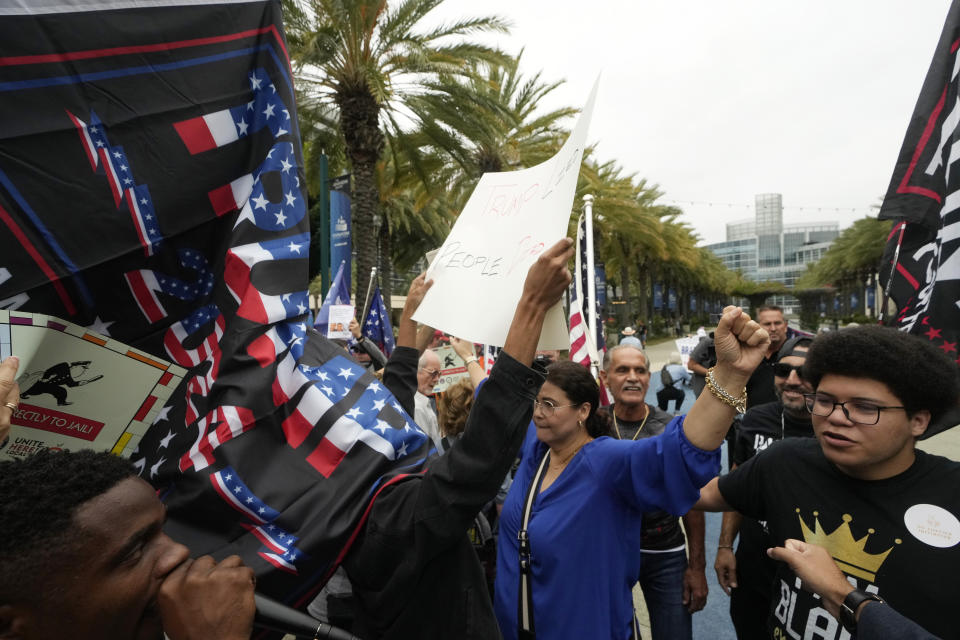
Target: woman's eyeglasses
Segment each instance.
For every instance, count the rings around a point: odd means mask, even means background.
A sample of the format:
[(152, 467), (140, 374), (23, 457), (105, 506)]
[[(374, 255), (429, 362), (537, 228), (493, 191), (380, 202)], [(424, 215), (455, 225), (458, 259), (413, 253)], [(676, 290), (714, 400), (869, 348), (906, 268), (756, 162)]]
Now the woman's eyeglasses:
[(558, 409), (563, 408), (577, 406), (576, 404), (562, 405), (557, 405), (548, 399), (542, 402), (535, 400), (533, 402), (535, 411), (539, 408), (543, 414), (547, 416), (553, 416)]

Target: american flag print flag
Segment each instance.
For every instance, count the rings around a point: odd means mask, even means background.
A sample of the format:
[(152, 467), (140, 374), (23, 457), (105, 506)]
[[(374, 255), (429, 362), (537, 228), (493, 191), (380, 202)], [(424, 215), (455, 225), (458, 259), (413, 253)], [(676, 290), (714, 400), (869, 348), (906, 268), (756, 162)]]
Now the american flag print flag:
[[(588, 279), (594, 277), (593, 269), (588, 268), (586, 233), (586, 219), (581, 215), (577, 235), (577, 251), (575, 265), (575, 276), (570, 288), (570, 311), (569, 315), (570, 351), (570, 359), (587, 367), (591, 366), (594, 358), (601, 359), (606, 349), (599, 299), (590, 300), (588, 294)], [(595, 322), (596, 332), (591, 337), (587, 315), (591, 313)]]
[(63, 318), (179, 364), (188, 371), (130, 457), (145, 479), (153, 484), (168, 507), (167, 533), (189, 545), (193, 554), (240, 555), (257, 573), (259, 590), (296, 606), (307, 601), (341, 560), (377, 491), (423, 469), (428, 440), (383, 385), (308, 325), (307, 290), (309, 236), (306, 189), (292, 75), (282, 28), (279, 0), (135, 0), (31, 2), (0, 0), (0, 39), (7, 54), (0, 54), (0, 229), (4, 261), (0, 276), (0, 300), (6, 307)]

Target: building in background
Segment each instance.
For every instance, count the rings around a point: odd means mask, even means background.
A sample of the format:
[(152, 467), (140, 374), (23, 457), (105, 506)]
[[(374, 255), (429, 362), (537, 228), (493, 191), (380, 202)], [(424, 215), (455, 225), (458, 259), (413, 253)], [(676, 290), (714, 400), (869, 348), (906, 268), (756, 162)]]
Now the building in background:
[[(777, 193), (768, 193), (755, 195), (755, 219), (732, 222), (726, 225), (726, 241), (707, 245), (708, 249), (721, 259), (728, 268), (739, 271), (746, 277), (755, 281), (776, 281), (792, 288), (796, 280), (805, 270), (807, 264), (819, 260), (839, 234), (838, 222), (812, 222), (784, 224), (782, 195)], [(792, 295), (774, 297), (774, 304), (781, 305), (788, 314), (799, 312), (799, 303)]]

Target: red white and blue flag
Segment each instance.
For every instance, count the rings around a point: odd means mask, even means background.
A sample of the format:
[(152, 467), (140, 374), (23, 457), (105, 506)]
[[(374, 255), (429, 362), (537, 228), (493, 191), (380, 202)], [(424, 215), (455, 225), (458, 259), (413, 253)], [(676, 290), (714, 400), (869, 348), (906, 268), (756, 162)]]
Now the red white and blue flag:
[(392, 326), (389, 316), (379, 285), (376, 285), (372, 296), (369, 310), (362, 327), (362, 334), (368, 339), (372, 340), (385, 355), (390, 356), (395, 345)]
[[(589, 278), (594, 278), (594, 269), (587, 253), (586, 224), (585, 216), (581, 216), (578, 226), (577, 239), (578, 250), (575, 261), (575, 277), (570, 287), (569, 327), (570, 339), (570, 359), (588, 367), (595, 362), (599, 364), (606, 350), (600, 304), (597, 296), (590, 300), (588, 286)], [(590, 315), (594, 321), (595, 333), (590, 334)]]
[(0, 229), (0, 307), (47, 314), (83, 325), (186, 367), (190, 372), (143, 438), (132, 460), (168, 504), (168, 532), (197, 554), (240, 555), (258, 574), (258, 588), (293, 605), (303, 604), (336, 567), (376, 491), (404, 473), (421, 471), (429, 440), (382, 384), (309, 326), (307, 295), (309, 233), (304, 174), (292, 76), (282, 30), (279, 0), (67, 0), (28, 2), (0, 0)]

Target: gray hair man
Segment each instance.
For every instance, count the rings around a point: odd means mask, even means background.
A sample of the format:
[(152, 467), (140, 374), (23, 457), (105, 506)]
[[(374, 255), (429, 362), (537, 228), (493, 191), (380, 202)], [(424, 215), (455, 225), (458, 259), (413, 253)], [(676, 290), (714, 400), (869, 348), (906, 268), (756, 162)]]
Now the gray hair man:
[[(644, 514), (641, 550), (643, 554), (641, 574), (638, 578), (649, 612), (653, 640), (692, 639), (691, 614), (704, 608), (708, 591), (705, 572), (704, 533), (705, 529), (703, 513), (691, 512), (683, 516), (684, 528), (680, 528), (679, 519), (661, 510)], [(609, 409), (616, 438), (632, 440), (659, 435), (674, 417), (645, 401), (651, 378), (649, 358), (639, 346), (622, 343), (606, 352), (600, 377), (614, 398), (614, 403)]]

